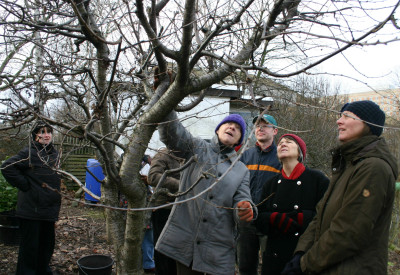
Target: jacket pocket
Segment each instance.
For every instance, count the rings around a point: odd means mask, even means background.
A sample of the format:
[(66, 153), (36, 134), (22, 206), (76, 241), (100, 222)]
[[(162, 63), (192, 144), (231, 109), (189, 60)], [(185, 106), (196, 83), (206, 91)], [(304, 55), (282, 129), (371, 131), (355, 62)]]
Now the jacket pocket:
[(360, 267), (357, 262), (356, 258), (352, 257), (352, 258), (345, 260), (342, 262), (338, 264), (338, 270), (337, 274), (341, 274), (345, 275), (349, 274), (356, 275), (363, 275), (358, 272)]
[(31, 187), (29, 191), (28, 192), (32, 198), (32, 202), (33, 202), (36, 208), (47, 208), (51, 207), (55, 204), (59, 203), (61, 200), (60, 196), (57, 192), (45, 187), (43, 187), (37, 182), (30, 179), (30, 183)]

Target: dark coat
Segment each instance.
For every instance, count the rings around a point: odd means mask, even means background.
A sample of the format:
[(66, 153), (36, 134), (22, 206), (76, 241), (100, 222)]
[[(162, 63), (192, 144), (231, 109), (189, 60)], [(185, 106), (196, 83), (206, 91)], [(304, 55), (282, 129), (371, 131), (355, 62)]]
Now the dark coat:
[[(148, 176), (148, 183), (154, 188), (156, 188), (165, 171), (170, 170), (176, 169), (180, 167), (180, 159), (173, 155), (171, 151), (166, 148), (164, 148), (157, 153), (152, 160), (151, 167)], [(162, 183), (161, 181), (159, 188), (165, 188), (171, 193), (177, 193), (179, 186), (180, 172), (174, 172), (167, 175)], [(171, 202), (175, 201), (175, 197), (170, 197), (162, 195), (158, 196), (155, 193), (155, 206), (157, 206)]]
[[(282, 174), (277, 175), (266, 182), (263, 187), (262, 192), (263, 200), (273, 194), (271, 197), (258, 207), (259, 211), (259, 215), (256, 221), (256, 227), (263, 234), (268, 235), (267, 242), (267, 246), (263, 256), (262, 274), (275, 275), (279, 275), (287, 262), (292, 258), (294, 250), (300, 236), (311, 221), (315, 214), (315, 209), (317, 204), (323, 196), (329, 185), (329, 180), (324, 174), (319, 171), (308, 168), (298, 178), (294, 180), (284, 179)], [(272, 212), (289, 213), (294, 219), (296, 214), (302, 212), (304, 217), (303, 226), (300, 231), (292, 234), (282, 232), (271, 226), (270, 227), (269, 217)]]
[(254, 203), (257, 204), (261, 201), (261, 191), (264, 184), (266, 180), (280, 173), (281, 165), (277, 157), (277, 148), (274, 142), (269, 147), (263, 150), (257, 145), (245, 151), (242, 156), (241, 160), (246, 166), (250, 172), (250, 187), (252, 198)]
[(60, 190), (61, 179), (59, 174), (52, 169), (57, 166), (58, 160), (58, 153), (51, 143), (45, 147), (41, 144), (37, 142), (32, 142), (31, 147), (27, 147), (23, 149), (16, 155), (6, 160), (1, 166), (1, 170), (4, 177), (9, 183), (19, 189), (16, 215), (22, 218), (35, 220), (54, 221), (58, 220), (58, 218), (61, 202), (61, 194), (42, 186), (43, 182), (51, 188)]
[(331, 183), (327, 192), (317, 207), (317, 214), (299, 241), (296, 250), (307, 252), (301, 259), (302, 270), (307, 274), (340, 275), (359, 275), (372, 274), (376, 275), (387, 274), (388, 252), (388, 237), (395, 191), (394, 186), (398, 173), (397, 163), (384, 140), (375, 136), (366, 136), (356, 140), (345, 143), (332, 152), (333, 157), (332, 168), (333, 173)]

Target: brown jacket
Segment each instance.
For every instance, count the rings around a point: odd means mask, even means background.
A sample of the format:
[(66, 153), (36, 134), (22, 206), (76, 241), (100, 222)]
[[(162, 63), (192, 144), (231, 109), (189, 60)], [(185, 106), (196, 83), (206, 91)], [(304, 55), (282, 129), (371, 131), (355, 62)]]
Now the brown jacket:
[(390, 153), (385, 141), (375, 136), (367, 136), (344, 144), (332, 152), (333, 157), (332, 166), (333, 175), (329, 188), (317, 207), (317, 214), (305, 232), (301, 237), (296, 248), (296, 252), (301, 251), (306, 252), (301, 259), (301, 268), (306, 274), (343, 275), (360, 275), (371, 274), (378, 275), (387, 274), (388, 240), (389, 229), (394, 198), (394, 186), (398, 173), (396, 160)]
[[(154, 188), (156, 188), (164, 172), (168, 170), (176, 169), (180, 167), (180, 159), (173, 155), (171, 151), (166, 148), (163, 148), (154, 156), (148, 176), (148, 183)], [(174, 197), (167, 196), (165, 193), (167, 192), (174, 193), (178, 191), (179, 186), (180, 172), (174, 172), (167, 175), (163, 182), (161, 182), (158, 189), (163, 193), (155, 192), (154, 197), (154, 206), (158, 206), (170, 202), (174, 201)]]

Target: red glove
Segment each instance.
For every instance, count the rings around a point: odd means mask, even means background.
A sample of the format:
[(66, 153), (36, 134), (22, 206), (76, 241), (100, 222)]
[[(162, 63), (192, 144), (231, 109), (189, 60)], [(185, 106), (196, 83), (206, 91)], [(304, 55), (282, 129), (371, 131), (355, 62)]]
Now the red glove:
[(298, 223), (300, 227), (304, 227), (303, 226), (304, 217), (303, 212), (299, 212), (299, 214), (298, 212), (296, 216), (297, 220), (297, 224)]
[(245, 220), (243, 221), (250, 222), (253, 218), (253, 210), (251, 204), (247, 201), (241, 201), (237, 204), (238, 210), (238, 215), (240, 219), (241, 220)]
[[(269, 217), (270, 224), (279, 230), (283, 233), (298, 233), (301, 228), (301, 227), (298, 222), (304, 223), (303, 222), (303, 217), (302, 213), (301, 215), (296, 214), (295, 217), (291, 218), (292, 214), (293, 213), (288, 213), (272, 212)], [(296, 220), (292, 219), (295, 218)]]

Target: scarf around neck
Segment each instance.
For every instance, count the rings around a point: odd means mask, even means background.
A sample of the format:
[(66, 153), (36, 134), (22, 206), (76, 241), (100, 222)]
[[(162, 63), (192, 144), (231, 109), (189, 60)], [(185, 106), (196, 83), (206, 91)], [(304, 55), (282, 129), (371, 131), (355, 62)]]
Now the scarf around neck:
[(286, 175), (283, 168), (282, 169), (282, 176), (286, 179), (294, 180), (301, 176), (301, 175), (305, 170), (305, 165), (304, 167), (303, 163), (299, 162), (295, 167), (292, 172), (289, 176)]

